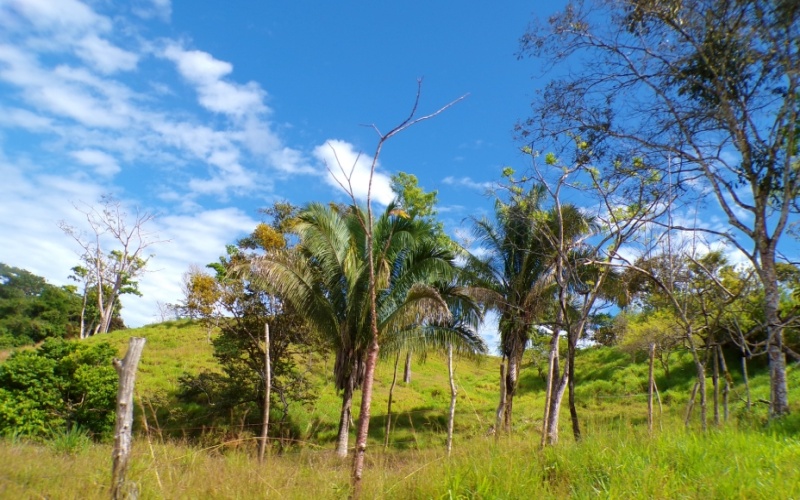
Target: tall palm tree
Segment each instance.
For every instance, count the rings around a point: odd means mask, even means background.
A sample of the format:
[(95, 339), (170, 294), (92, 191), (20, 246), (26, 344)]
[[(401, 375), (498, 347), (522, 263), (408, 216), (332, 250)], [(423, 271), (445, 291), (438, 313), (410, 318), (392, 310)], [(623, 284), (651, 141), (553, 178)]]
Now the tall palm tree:
[(486, 219), (474, 220), (473, 232), (484, 253), (481, 257), (473, 255), (468, 257), (466, 269), (473, 277), (475, 285), (485, 290), (488, 305), (499, 312), (500, 350), (509, 367), (505, 373), (498, 416), (505, 427), (509, 428), (520, 363), (531, 332), (546, 304), (546, 288), (552, 284), (552, 273), (542, 248), (542, 243), (537, 227), (545, 191), (541, 186), (535, 186), (529, 192), (517, 195), (508, 203), (497, 200), (495, 204), (495, 222)]
[[(311, 203), (297, 218), (293, 230), (299, 237), (299, 244), (292, 250), (270, 252), (254, 264), (252, 278), (303, 313), (308, 324), (329, 341), (336, 354), (334, 369), (335, 386), (343, 393), (337, 444), (337, 454), (346, 457), (353, 392), (363, 383), (367, 350), (371, 337), (370, 324), (368, 255), (366, 231), (362, 222), (367, 219), (358, 207), (333, 207)], [(450, 317), (447, 305), (433, 284), (438, 281), (450, 279), (454, 271), (453, 254), (432, 239), (429, 225), (421, 221), (408, 219), (391, 204), (374, 223), (372, 256), (375, 272), (378, 331), (381, 337), (401, 331), (423, 319), (443, 321)]]
[(571, 268), (558, 259), (560, 255), (567, 259), (573, 259), (577, 253), (564, 253), (564, 249), (589, 231), (592, 222), (576, 207), (568, 205), (546, 209), (542, 206), (547, 192), (543, 185), (535, 185), (527, 192), (515, 192), (509, 202), (495, 201), (495, 222), (485, 219), (475, 220), (473, 231), (484, 252), (483, 256), (469, 256), (466, 269), (474, 278), (474, 286), (484, 288), (488, 305), (499, 312), (500, 349), (508, 367), (504, 375), (498, 419), (506, 429), (510, 429), (514, 395), (516, 391), (521, 360), (532, 331), (536, 326), (548, 323), (554, 326), (564, 322), (553, 318), (553, 311), (560, 311), (559, 305), (567, 304), (559, 294), (560, 284), (568, 283), (570, 287), (580, 286), (576, 273), (568, 273)]

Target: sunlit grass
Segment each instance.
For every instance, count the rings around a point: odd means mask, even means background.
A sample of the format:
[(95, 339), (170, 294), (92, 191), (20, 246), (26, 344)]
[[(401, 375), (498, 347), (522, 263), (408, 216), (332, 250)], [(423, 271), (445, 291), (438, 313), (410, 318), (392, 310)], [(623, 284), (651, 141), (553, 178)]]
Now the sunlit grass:
[[(753, 409), (746, 413), (738, 365), (730, 363), (736, 385), (731, 395), (730, 420), (701, 434), (696, 410), (689, 430), (682, 424), (695, 373), (686, 353), (676, 353), (671, 359), (669, 378), (657, 364), (656, 376), (663, 403), (663, 414), (656, 408), (655, 430), (651, 437), (646, 426), (646, 359), (610, 349), (582, 350), (576, 365), (576, 403), (584, 439), (574, 442), (566, 399), (561, 413), (559, 445), (543, 450), (539, 448), (544, 382), (526, 358), (514, 407), (514, 423), (512, 436), (487, 437), (486, 432), (493, 423), (498, 394), (499, 358), (455, 361), (458, 395), (453, 456), (447, 458), (444, 447), (449, 388), (445, 358), (432, 353), (424, 363), (414, 359), (412, 382), (395, 386), (390, 447), (383, 452), (386, 407), (394, 360), (382, 360), (377, 369), (364, 491), (366, 498), (741, 498), (800, 498), (800, 443), (800, 370), (791, 365), (787, 372), (794, 414), (777, 422), (767, 420), (768, 376), (763, 367), (753, 366), (751, 374)], [(346, 498), (349, 493), (349, 462), (334, 457), (333, 447), (341, 402), (331, 383), (332, 356), (319, 355), (302, 360), (317, 388), (318, 399), (310, 406), (293, 405), (289, 416), (300, 435), (282, 456), (275, 446), (266, 464), (260, 466), (255, 459), (255, 429), (229, 429), (189, 443), (154, 432), (142, 433), (140, 405), (174, 405), (177, 380), (184, 373), (195, 374), (204, 369), (218, 370), (203, 327), (187, 322), (172, 322), (93, 338), (88, 341), (109, 340), (124, 355), (130, 335), (148, 338), (137, 379), (137, 432), (129, 477), (145, 498)], [(77, 435), (64, 434), (57, 443), (33, 443), (17, 438), (0, 439), (0, 498), (107, 498), (111, 449), (108, 443), (87, 443)], [(159, 424), (148, 410), (144, 413), (151, 430), (157, 431)], [(356, 394), (353, 408), (357, 419), (360, 392)]]

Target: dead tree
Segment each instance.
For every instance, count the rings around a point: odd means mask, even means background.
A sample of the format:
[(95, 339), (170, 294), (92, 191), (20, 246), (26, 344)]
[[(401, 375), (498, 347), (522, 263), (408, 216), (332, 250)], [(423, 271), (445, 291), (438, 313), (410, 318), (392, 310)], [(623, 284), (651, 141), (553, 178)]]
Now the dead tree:
[(134, 485), (126, 485), (126, 476), (132, 444), (133, 404), (134, 387), (137, 369), (146, 340), (145, 338), (131, 337), (129, 344), (129, 348), (123, 360), (115, 359), (114, 366), (119, 376), (119, 388), (118, 388), (114, 447), (112, 454), (112, 467), (111, 496), (112, 500), (116, 500), (124, 498), (135, 498), (139, 495)]

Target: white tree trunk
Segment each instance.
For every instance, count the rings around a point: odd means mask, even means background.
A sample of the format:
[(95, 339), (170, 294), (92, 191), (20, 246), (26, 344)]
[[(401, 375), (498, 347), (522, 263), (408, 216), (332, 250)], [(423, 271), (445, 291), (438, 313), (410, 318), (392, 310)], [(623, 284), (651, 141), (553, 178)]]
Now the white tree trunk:
[(449, 380), (451, 392), (451, 397), (448, 422), (447, 439), (446, 443), (448, 456), (450, 456), (452, 448), (452, 443), (454, 423), (454, 417), (456, 404), (457, 390), (454, 382), (453, 359), (452, 344), (448, 344), (448, 364)]
[(267, 446), (267, 442), (269, 422), (271, 387), (271, 377), (270, 348), (270, 338), (269, 325), (265, 323), (265, 371), (264, 382), (265, 398), (263, 412), (261, 439), (259, 443), (259, 454), (258, 458), (260, 463), (263, 463), (265, 453)]

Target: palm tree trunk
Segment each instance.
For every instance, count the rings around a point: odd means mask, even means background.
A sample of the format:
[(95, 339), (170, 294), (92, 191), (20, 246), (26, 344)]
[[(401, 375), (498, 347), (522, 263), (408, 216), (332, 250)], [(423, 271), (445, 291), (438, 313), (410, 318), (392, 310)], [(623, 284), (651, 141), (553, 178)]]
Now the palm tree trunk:
[(411, 368), (412, 354), (411, 350), (408, 350), (406, 356), (404, 367), (404, 371), (403, 380), (404, 384), (410, 384), (411, 380)]
[(504, 432), (509, 433), (511, 432), (511, 428), (513, 405), (513, 400), (515, 393), (517, 383), (518, 375), (519, 357), (516, 352), (513, 352), (508, 358), (508, 370), (506, 376), (505, 389), (506, 395), (505, 399), (504, 420)]
[(337, 442), (336, 452), (338, 456), (343, 458), (347, 456), (348, 451), (349, 429), (351, 418), (352, 402), (354, 389), (352, 376), (348, 381), (343, 391), (342, 402)]

